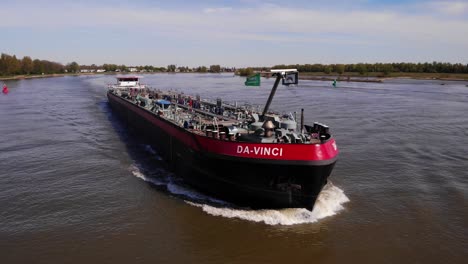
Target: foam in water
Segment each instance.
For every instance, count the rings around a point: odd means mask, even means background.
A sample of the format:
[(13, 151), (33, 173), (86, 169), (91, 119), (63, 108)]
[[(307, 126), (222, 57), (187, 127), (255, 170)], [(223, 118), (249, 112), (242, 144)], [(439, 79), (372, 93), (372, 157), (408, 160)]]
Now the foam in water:
[(229, 203), (200, 193), (190, 188), (176, 182), (171, 178), (167, 178), (159, 177), (163, 179), (151, 177), (147, 177), (137, 165), (131, 165), (129, 169), (134, 176), (157, 186), (162, 186), (166, 187), (167, 191), (175, 195), (181, 196), (192, 201), (204, 202), (208, 202), (213, 203), (219, 205), (228, 205)]
[[(319, 220), (336, 214), (340, 211), (344, 209), (343, 204), (349, 201), (348, 197), (344, 193), (341, 189), (335, 186), (330, 182), (324, 187), (316, 201), (313, 211), (310, 211), (304, 208), (291, 208), (275, 210), (271, 209), (254, 210), (244, 209), (238, 209), (229, 207), (229, 203), (210, 197), (170, 180), (161, 180), (151, 177), (146, 177), (136, 165), (132, 165), (130, 170), (134, 176), (158, 186), (165, 186), (170, 193), (181, 196), (189, 200), (187, 203), (200, 208), (205, 212), (211, 215), (229, 218), (234, 218), (256, 222), (262, 222), (269, 225), (291, 225), (317, 222)], [(216, 206), (204, 203), (205, 202), (214, 203)]]
[(329, 182), (324, 188), (317, 199), (316, 203), (312, 212), (304, 208), (291, 208), (276, 210), (246, 210), (231, 208), (221, 208), (208, 205), (188, 202), (190, 204), (199, 207), (206, 213), (216, 216), (220, 216), (228, 218), (236, 218), (256, 222), (262, 222), (269, 225), (291, 225), (318, 222), (317, 221), (323, 218), (337, 214), (340, 211), (344, 209), (343, 204), (349, 201), (348, 197), (344, 193), (341, 189)]
[(143, 173), (138, 167), (137, 165), (131, 165), (129, 169), (134, 176), (143, 180), (147, 182), (149, 182), (157, 186), (163, 186), (167, 184), (163, 181), (155, 178), (146, 177)]

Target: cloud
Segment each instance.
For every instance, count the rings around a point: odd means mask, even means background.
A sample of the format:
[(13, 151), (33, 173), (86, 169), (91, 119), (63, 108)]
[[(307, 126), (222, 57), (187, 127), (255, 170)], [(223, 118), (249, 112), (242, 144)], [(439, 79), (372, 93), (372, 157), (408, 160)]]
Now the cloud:
[(203, 11), (203, 12), (208, 14), (213, 13), (224, 13), (232, 10), (232, 8), (230, 7), (224, 7), (220, 8), (205, 8)]
[[(229, 7), (213, 8), (205, 8), (201, 10), (186, 10), (180, 11), (157, 8), (148, 8), (144, 9), (134, 8), (96, 7), (91, 8), (81, 7), (74, 8), (72, 13), (65, 7), (39, 8), (23, 8), (21, 17), (16, 15), (14, 10), (5, 10), (0, 27), (22, 27), (43, 29), (52, 28), (92, 27), (97, 28), (115, 27), (123, 28), (145, 28), (158, 31), (194, 32), (206, 33), (210, 35), (234, 35), (246, 40), (273, 39), (280, 41), (281, 32), (285, 32), (284, 41), (297, 41), (302, 42), (308, 39), (316, 40), (324, 35), (342, 36), (348, 39), (354, 37), (356, 42), (360, 38), (367, 38), (376, 40), (392, 38), (397, 38), (415, 41), (437, 41), (442, 39), (446, 41), (460, 42), (468, 44), (468, 21), (461, 19), (453, 19), (449, 20), (422, 14), (416, 15), (411, 15), (389, 11), (328, 11), (308, 9), (271, 7), (271, 5), (253, 8), (235, 9)], [(459, 12), (467, 5), (456, 5), (447, 9), (451, 12)]]
[[(51, 40), (63, 38), (63, 31), (77, 43), (91, 35), (114, 40), (117, 47), (123, 42), (139, 41), (138, 45), (132, 42), (132, 47), (144, 45), (142, 41), (153, 47), (160, 44), (159, 50), (173, 50), (171, 57), (191, 49), (184, 58), (192, 58), (202, 50), (207, 50), (208, 55), (215, 57), (225, 56), (227, 48), (234, 54), (241, 54), (253, 49), (252, 54), (264, 54), (261, 61), (267, 61), (272, 54), (279, 54), (285, 50), (294, 50), (297, 54), (295, 63), (306, 57), (312, 60), (328, 54), (337, 54), (337, 61), (344, 60), (344, 56), (360, 61), (372, 55), (375, 61), (386, 56), (387, 60), (435, 60), (467, 61), (468, 53), (465, 48), (468, 44), (468, 21), (466, 17), (458, 15), (440, 15), (443, 9), (433, 10), (437, 5), (444, 2), (434, 2), (431, 8), (409, 7), (405, 10), (392, 8), (368, 9), (363, 8), (357, 9), (290, 7), (259, 3), (245, 7), (205, 7), (175, 8), (130, 6), (92, 5), (65, 5), (43, 6), (39, 5), (9, 6), (2, 8), (3, 13), (0, 31), (15, 32), (10, 35), (2, 35), (7, 39), (14, 39), (26, 32), (34, 32), (38, 35), (52, 36)], [(219, 48), (217, 55), (212, 52)], [(412, 12), (415, 8), (419, 12)]]
[(429, 6), (435, 11), (441, 12), (450, 15), (460, 15), (467, 14), (468, 12), (468, 2), (456, 1), (437, 1), (435, 2), (429, 3)]

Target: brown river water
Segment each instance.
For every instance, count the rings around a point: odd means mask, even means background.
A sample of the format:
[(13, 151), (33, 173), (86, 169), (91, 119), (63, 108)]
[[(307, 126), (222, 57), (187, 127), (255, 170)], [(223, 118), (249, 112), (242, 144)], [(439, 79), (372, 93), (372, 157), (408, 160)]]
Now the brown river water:
[[(312, 213), (304, 209), (258, 210), (241, 209), (190, 188), (166, 170), (156, 151), (132, 133), (110, 109), (106, 97), (106, 84), (114, 82), (114, 76), (103, 75), (8, 81), (9, 94), (0, 96), (0, 263), (466, 263), (468, 256), (468, 89), (466, 82), (391, 80), (381, 83), (353, 83), (341, 82), (333, 89), (331, 82), (302, 80), (298, 87), (280, 87), (272, 104), (274, 110), (287, 113), (305, 109), (306, 124), (316, 121), (327, 124), (336, 138), (340, 153), (339, 160)], [(227, 74), (144, 74), (143, 82), (155, 88), (170, 89), (211, 99), (221, 98), (263, 106), (268, 96), (273, 80), (262, 79), (262, 87), (243, 87), (244, 79)]]

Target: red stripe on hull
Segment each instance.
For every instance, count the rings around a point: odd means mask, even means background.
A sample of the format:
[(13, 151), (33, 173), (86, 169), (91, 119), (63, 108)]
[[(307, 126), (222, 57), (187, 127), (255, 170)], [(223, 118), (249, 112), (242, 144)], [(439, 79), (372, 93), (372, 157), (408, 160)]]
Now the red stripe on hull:
[(125, 106), (175, 138), (195, 151), (202, 151), (214, 154), (233, 157), (251, 159), (294, 161), (323, 161), (335, 159), (339, 152), (337, 148), (335, 140), (333, 138), (322, 144), (294, 144), (272, 143), (259, 143), (239, 142), (223, 141), (216, 139), (194, 134), (177, 125), (154, 114), (119, 97), (109, 93), (109, 100), (113, 100)]
[(237, 157), (255, 159), (280, 160), (299, 161), (317, 161), (334, 159), (338, 154), (338, 150), (334, 139), (331, 139), (323, 144), (292, 144), (270, 143), (259, 143), (237, 142), (221, 141), (207, 137), (195, 135), (200, 144), (201, 148), (206, 151), (216, 154)]

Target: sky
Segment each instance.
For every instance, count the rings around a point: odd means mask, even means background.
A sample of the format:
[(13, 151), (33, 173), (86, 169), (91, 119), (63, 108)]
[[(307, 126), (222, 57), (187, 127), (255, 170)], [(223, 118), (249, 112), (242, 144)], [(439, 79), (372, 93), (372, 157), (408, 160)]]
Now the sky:
[(274, 0), (203, 0), (199, 1), (115, 0), (49, 0), (0, 0), (0, 52), (15, 55), (20, 58), (24, 56), (55, 61), (65, 64), (75, 61), (81, 64), (124, 64), (128, 66), (149, 65), (165, 67), (170, 64), (193, 67), (217, 64), (228, 67), (271, 66), (281, 64), (313, 64), (397, 62), (433, 62), (468, 63), (468, 0), (406, 0), (337, 0), (333, 1), (313, 0), (284, 1)]

